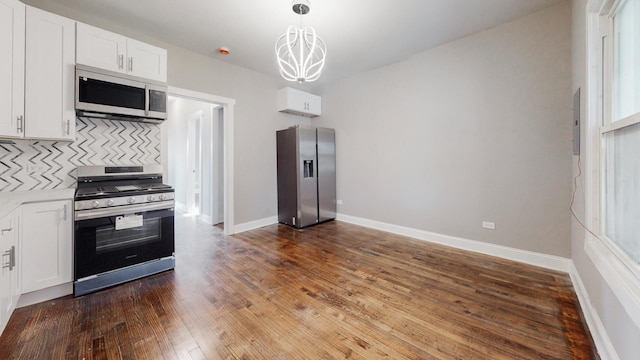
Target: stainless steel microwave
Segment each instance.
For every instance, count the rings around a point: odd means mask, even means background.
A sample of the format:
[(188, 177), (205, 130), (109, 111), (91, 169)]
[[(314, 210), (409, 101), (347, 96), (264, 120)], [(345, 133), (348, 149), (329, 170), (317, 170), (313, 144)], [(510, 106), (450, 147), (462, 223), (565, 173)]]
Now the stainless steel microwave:
[(75, 74), (75, 107), (77, 116), (81, 116), (114, 120), (137, 121), (159, 123), (167, 119), (167, 84), (158, 82), (82, 65), (76, 65)]

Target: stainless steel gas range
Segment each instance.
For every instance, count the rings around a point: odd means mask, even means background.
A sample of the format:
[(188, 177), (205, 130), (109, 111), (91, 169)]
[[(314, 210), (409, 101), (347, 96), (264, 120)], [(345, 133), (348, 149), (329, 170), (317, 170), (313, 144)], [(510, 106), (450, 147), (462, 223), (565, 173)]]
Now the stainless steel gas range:
[(142, 166), (83, 166), (77, 168), (77, 188), (75, 197), (74, 230), (74, 296), (79, 296), (132, 280), (175, 268), (174, 245), (174, 191), (172, 187), (162, 183), (162, 167), (158, 165), (144, 165)]

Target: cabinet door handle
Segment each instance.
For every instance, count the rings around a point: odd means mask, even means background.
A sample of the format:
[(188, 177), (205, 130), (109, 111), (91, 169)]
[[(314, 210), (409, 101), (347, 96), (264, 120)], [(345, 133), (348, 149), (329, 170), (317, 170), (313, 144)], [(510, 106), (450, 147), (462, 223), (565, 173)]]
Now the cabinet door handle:
[(65, 203), (63, 210), (63, 220), (66, 221), (67, 221), (67, 206)]
[(149, 116), (150, 100), (150, 88), (148, 84), (145, 84), (145, 116)]
[(124, 56), (125, 55), (121, 54), (120, 53), (118, 63), (118, 67), (119, 69), (123, 69), (124, 67)]
[(66, 135), (70, 135), (70, 121), (68, 118), (66, 121)]
[(23, 115), (19, 115), (18, 117), (17, 115), (17, 129), (18, 133), (20, 133), (24, 132), (24, 117)]
[(131, 57), (129, 57), (128, 62), (129, 62), (128, 71), (131, 71), (129, 72), (133, 71), (133, 58)]
[[(11, 255), (12, 251), (10, 250), (6, 250), (2, 255), (2, 269), (9, 268), (11, 272)], [(7, 262), (4, 261), (4, 257), (7, 256), (9, 257), (9, 261)]]
[(8, 228), (6, 229), (1, 229), (0, 232), (1, 235), (4, 235), (5, 231), (6, 232), (12, 231), (12, 228)]
[(15, 246), (12, 246), (10, 250), (10, 262), (9, 271), (12, 271), (13, 269), (16, 265)]

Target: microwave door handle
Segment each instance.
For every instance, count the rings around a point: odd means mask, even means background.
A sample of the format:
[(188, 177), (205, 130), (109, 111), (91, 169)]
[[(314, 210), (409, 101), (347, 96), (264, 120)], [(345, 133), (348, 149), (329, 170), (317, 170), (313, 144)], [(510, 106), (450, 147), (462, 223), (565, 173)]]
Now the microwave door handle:
[(150, 88), (148, 84), (145, 84), (145, 116), (149, 117), (149, 106), (150, 92)]

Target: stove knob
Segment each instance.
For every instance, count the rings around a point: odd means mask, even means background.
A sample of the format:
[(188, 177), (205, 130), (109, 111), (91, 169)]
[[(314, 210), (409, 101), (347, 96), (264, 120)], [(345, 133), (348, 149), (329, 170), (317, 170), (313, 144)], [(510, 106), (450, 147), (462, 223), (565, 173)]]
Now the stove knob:
[(114, 201), (111, 199), (110, 198), (107, 202), (108, 207), (109, 206), (113, 206), (114, 205)]
[(92, 202), (92, 207), (95, 208), (99, 207), (100, 205), (99, 201), (96, 200)]
[(151, 202), (155, 200), (155, 196), (153, 195), (148, 195), (147, 198), (148, 201)]
[(166, 200), (167, 197), (166, 194), (161, 194), (159, 195), (160, 199), (161, 200)]
[(135, 197), (131, 197), (127, 200), (129, 204), (132, 204), (136, 202), (136, 198)]

